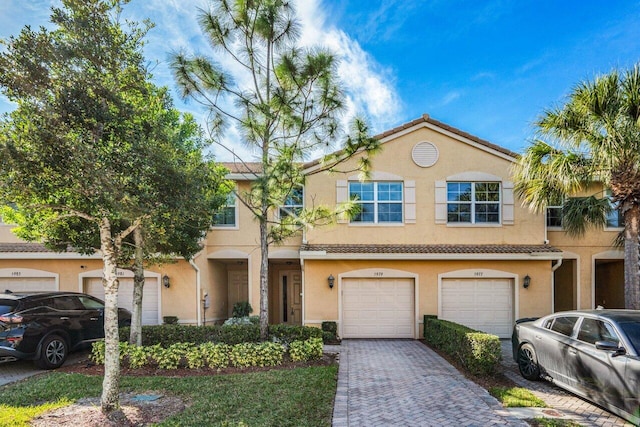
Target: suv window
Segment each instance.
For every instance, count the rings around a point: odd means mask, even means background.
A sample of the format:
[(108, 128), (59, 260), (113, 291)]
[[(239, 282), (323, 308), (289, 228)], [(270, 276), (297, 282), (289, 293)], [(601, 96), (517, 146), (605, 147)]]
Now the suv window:
[(571, 336), (575, 325), (579, 317), (556, 317), (552, 324), (550, 329), (554, 331), (567, 336)]
[(83, 310), (84, 308), (76, 296), (61, 296), (53, 298), (53, 308), (57, 310)]
[(584, 318), (582, 322), (578, 336), (578, 339), (587, 343), (594, 344), (598, 341), (605, 341), (619, 343), (619, 339), (612, 326), (609, 324), (601, 320), (589, 318)]
[(104, 305), (100, 302), (91, 298), (84, 296), (80, 296), (79, 299), (85, 309), (92, 309), (97, 310), (104, 309)]
[(0, 315), (4, 315), (5, 314), (13, 311), (17, 305), (17, 301), (13, 300), (0, 299)]

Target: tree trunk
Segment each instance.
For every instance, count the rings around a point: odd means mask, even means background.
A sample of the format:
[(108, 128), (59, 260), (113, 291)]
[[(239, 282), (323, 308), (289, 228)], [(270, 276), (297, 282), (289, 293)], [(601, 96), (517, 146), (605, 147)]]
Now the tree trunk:
[(640, 206), (634, 204), (624, 212), (625, 229), (624, 264), (624, 277), (625, 283), (624, 287), (625, 305), (626, 309), (640, 310), (640, 251), (639, 239), (640, 221)]
[(268, 227), (266, 221), (266, 213), (264, 213), (263, 219), (260, 220), (260, 233), (261, 255), (260, 280), (260, 339), (265, 342), (268, 338), (268, 279), (269, 275), (268, 252), (269, 247), (268, 240)]
[(135, 246), (135, 250), (133, 270), (134, 275), (133, 282), (133, 305), (130, 332), (129, 343), (138, 346), (142, 346), (142, 311), (143, 289), (145, 283), (144, 272), (144, 256), (142, 231), (141, 227), (137, 227), (133, 233)]
[(118, 248), (112, 237), (111, 225), (108, 219), (103, 218), (100, 224), (101, 251), (103, 260), (103, 283), (105, 294), (104, 325), (105, 339), (105, 357), (103, 387), (101, 401), (102, 412), (109, 418), (118, 417), (121, 413), (119, 403), (119, 377), (120, 373), (118, 323), (118, 308), (117, 299), (119, 282), (117, 276), (117, 256)]

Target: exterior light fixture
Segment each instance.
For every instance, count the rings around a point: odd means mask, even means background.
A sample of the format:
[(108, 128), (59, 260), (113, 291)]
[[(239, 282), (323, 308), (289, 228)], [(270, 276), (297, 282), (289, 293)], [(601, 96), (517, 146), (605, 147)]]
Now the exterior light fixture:
[(333, 275), (331, 273), (330, 275), (327, 280), (328, 280), (328, 284), (330, 289), (333, 289), (335, 283), (335, 279)]
[(165, 274), (162, 278), (162, 282), (164, 286), (164, 287), (169, 288), (170, 286), (170, 280), (169, 276)]
[(530, 286), (531, 282), (531, 277), (527, 274), (523, 279), (523, 287), (526, 289)]

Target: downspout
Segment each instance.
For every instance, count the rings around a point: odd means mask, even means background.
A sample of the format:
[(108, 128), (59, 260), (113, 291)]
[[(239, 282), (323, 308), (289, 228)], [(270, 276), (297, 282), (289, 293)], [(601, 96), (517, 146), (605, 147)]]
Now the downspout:
[[(563, 262), (563, 258), (557, 259), (557, 263), (552, 266), (552, 275), (551, 279), (552, 287), (552, 303), (551, 310), (552, 314), (554, 312), (555, 304), (555, 271), (561, 266)], [(546, 231), (546, 226), (545, 229)]]
[(189, 263), (196, 272), (196, 303), (197, 321), (197, 325), (200, 326), (202, 325), (201, 300), (201, 271), (199, 267), (195, 264), (194, 259), (202, 253), (201, 251), (193, 257), (193, 258), (189, 260)]

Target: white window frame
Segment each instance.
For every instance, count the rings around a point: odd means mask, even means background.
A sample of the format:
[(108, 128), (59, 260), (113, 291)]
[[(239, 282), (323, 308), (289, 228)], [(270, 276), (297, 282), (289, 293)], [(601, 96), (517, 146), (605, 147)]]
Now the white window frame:
[[(612, 198), (611, 190), (607, 190), (606, 195), (613, 210), (607, 217), (606, 220), (605, 229), (614, 230), (620, 230), (624, 228), (624, 218), (622, 214), (617, 207), (618, 203), (615, 203), (611, 200)], [(617, 221), (617, 225), (610, 224), (610, 219), (614, 219), (614, 216)]]
[(289, 196), (283, 205), (279, 207), (278, 212), (278, 216), (280, 220), (288, 216), (298, 216), (300, 212), (304, 209), (304, 187), (299, 187), (300, 193), (300, 204), (292, 204), (286, 203), (292, 200), (294, 193), (298, 188), (292, 189)]
[[(355, 225), (395, 225), (404, 224), (405, 218), (405, 197), (404, 193), (405, 187), (404, 181), (398, 180), (387, 181), (385, 180), (377, 180), (364, 182), (354, 181), (349, 181), (347, 189), (349, 195), (351, 198), (351, 184), (373, 184), (373, 200), (360, 200), (356, 199), (351, 201), (357, 204), (373, 204), (373, 221), (358, 221), (353, 218), (350, 220), (350, 224)], [(401, 215), (400, 221), (379, 221), (379, 204), (395, 204), (400, 205), (401, 209), (400, 217)], [(379, 184), (400, 184), (400, 200), (379, 200)]]
[[(220, 207), (220, 210), (228, 209), (233, 207), (234, 215), (234, 224), (214, 224), (212, 228), (221, 229), (237, 229), (239, 225), (238, 224), (238, 205), (236, 192), (233, 191), (229, 193), (226, 203)], [(233, 203), (231, 204), (231, 200)]]
[[(503, 194), (502, 196), (503, 184), (501, 181), (452, 181), (446, 181), (446, 207), (447, 217), (446, 221), (448, 225), (455, 226), (473, 225), (474, 226), (496, 226), (502, 224)], [(498, 219), (496, 222), (476, 222), (476, 205), (492, 205), (497, 203), (498, 207), (497, 211)], [(498, 201), (480, 201), (476, 200), (476, 184), (497, 184), (498, 188), (497, 193), (498, 197)], [(467, 201), (463, 201), (449, 200), (449, 184), (469, 184), (471, 187), (471, 200)], [(470, 222), (456, 221), (449, 221), (449, 205), (454, 204), (458, 205), (463, 204), (470, 205)]]

